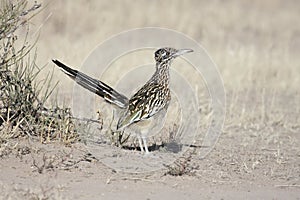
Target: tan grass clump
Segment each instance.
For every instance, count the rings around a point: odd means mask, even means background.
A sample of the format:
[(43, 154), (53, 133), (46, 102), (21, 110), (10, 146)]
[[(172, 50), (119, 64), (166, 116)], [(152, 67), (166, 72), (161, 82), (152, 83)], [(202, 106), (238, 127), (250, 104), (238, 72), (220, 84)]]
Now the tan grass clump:
[[(68, 144), (76, 140), (77, 136), (70, 109), (57, 107), (47, 108), (45, 104), (48, 98), (56, 85), (52, 87), (52, 79), (53, 73), (49, 73), (43, 80), (37, 78), (42, 69), (35, 64), (37, 53), (32, 53), (34, 45), (29, 44), (27, 37), (29, 30), (29, 20), (37, 14), (37, 11), (42, 5), (35, 2), (33, 6), (29, 7), (27, 1), (19, 1), (1, 0), (0, 13), (0, 90), (0, 145), (6, 143), (8, 139), (16, 138), (25, 136), (30, 137), (38, 137), (43, 142), (48, 142), (57, 139)], [(23, 31), (26, 30), (26, 35), (20, 46), (20, 40), (18, 37), (18, 31)]]

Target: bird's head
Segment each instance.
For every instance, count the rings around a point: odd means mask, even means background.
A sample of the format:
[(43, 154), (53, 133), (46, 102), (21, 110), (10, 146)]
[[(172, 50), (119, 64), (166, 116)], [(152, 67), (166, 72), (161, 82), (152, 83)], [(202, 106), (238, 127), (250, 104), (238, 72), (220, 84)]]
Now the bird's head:
[(167, 62), (171, 61), (175, 58), (181, 55), (186, 53), (193, 52), (193, 50), (191, 49), (180, 49), (178, 50), (173, 48), (167, 47), (163, 48), (161, 48), (156, 51), (155, 54), (155, 59), (157, 63)]

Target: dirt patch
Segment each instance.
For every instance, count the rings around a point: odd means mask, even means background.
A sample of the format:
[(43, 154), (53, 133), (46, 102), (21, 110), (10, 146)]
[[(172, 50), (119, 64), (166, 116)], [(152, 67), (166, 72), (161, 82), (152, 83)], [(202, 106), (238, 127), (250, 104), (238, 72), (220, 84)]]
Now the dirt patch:
[[(222, 133), (216, 145), (207, 157), (200, 159), (198, 154), (201, 149), (201, 138), (193, 145), (187, 147), (186, 154), (179, 156), (175, 153), (165, 152), (160, 138), (154, 138), (151, 144), (156, 145), (150, 157), (143, 157), (134, 144), (123, 150), (101, 141), (101, 151), (90, 152), (83, 143), (76, 143), (67, 147), (60, 143), (52, 143), (42, 144), (33, 138), (13, 139), (0, 144), (0, 199), (166, 199), (300, 199), (300, 125), (299, 63), (299, 25), (299, 3), (292, 1), (275, 0), (269, 1), (167, 1), (159, 2), (137, 1), (133, 4), (125, 1), (66, 1), (44, 1), (46, 6), (41, 14), (34, 18), (37, 31), (32, 29), (33, 35), (40, 32), (40, 38), (38, 42), (38, 66), (42, 66), (54, 59), (59, 59), (79, 69), (84, 60), (96, 46), (117, 33), (134, 28), (159, 26), (172, 29), (185, 33), (203, 45), (217, 64), (224, 82), (227, 96), (226, 119)], [(57, 70), (55, 77), (60, 83), (59, 98), (64, 105), (69, 105), (72, 101), (72, 88), (74, 83)], [(138, 66), (142, 64), (153, 62), (153, 54), (149, 50), (149, 54), (133, 54), (127, 59), (114, 62), (120, 70), (130, 66)], [(170, 164), (163, 163), (160, 167), (145, 174), (138, 170), (142, 161), (150, 165), (156, 162), (155, 156), (162, 158), (167, 155), (175, 155), (176, 159)], [(111, 164), (116, 160), (119, 168), (107, 165), (107, 158)], [(111, 76), (105, 77), (108, 81), (113, 75), (117, 78), (118, 74), (113, 71)], [(207, 101), (199, 94), (199, 102)], [(126, 167), (127, 173), (120, 169), (120, 162), (122, 167)], [(186, 78), (191, 78), (189, 73), (185, 73)], [(98, 134), (106, 137), (103, 131)]]
[[(85, 145), (80, 143), (67, 147), (59, 143), (45, 144), (28, 140), (20, 141), (3, 155), (0, 161), (1, 176), (0, 174), (2, 199), (29, 199), (33, 198), (58, 199), (120, 199), (126, 197), (126, 199), (237, 199), (299, 199), (300, 187), (300, 138), (298, 133), (299, 127), (293, 129), (276, 124), (272, 126), (262, 126), (258, 129), (246, 129), (241, 126), (228, 126), (224, 131), (214, 149), (204, 160), (197, 157), (198, 147), (189, 147), (189, 155), (178, 159), (171, 165), (145, 173), (138, 172), (134, 173), (126, 173), (107, 166), (103, 157), (95, 156), (89, 152)], [(110, 158), (117, 160), (125, 166), (130, 162), (139, 162), (143, 156), (138, 150), (122, 149), (103, 144), (103, 149), (110, 153), (114, 152), (115, 156)], [(157, 150), (151, 153), (150, 158), (144, 157), (143, 162), (154, 161), (155, 156), (160, 156), (164, 153)], [(136, 165), (137, 170), (140, 165)]]

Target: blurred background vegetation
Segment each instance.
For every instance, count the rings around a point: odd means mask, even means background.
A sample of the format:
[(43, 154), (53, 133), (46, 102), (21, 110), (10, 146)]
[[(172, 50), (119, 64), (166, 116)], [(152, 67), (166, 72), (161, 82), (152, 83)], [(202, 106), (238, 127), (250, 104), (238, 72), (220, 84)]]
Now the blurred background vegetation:
[(225, 0), (202, 1), (194, 0), (167, 0), (162, 2), (157, 0), (149, 1), (145, 0), (137, 1), (133, 0), (91, 1), (80, 0), (75, 2), (70, 0), (60, 1), (43, 1), (44, 11), (33, 21), (37, 28), (42, 27), (38, 46), (40, 55), (37, 61), (44, 64), (50, 61), (53, 57), (62, 59), (71, 65), (76, 66), (80, 65), (89, 53), (99, 44), (113, 35), (129, 29), (147, 27), (160, 27), (172, 29), (183, 33), (193, 38), (207, 50), (219, 67), (225, 83), (225, 87), (229, 89), (246, 88), (250, 86), (266, 87), (280, 90), (297, 89), (300, 79), (294, 75), (299, 74), (300, 32), (298, 25), (300, 21), (299, 15), (300, 5), (297, 1), (270, 0), (262, 1), (257, 0), (251, 1)]
[[(79, 68), (91, 51), (108, 38), (123, 31), (135, 28), (150, 27), (159, 27), (171, 29), (181, 32), (194, 39), (205, 48), (217, 65), (223, 79), (227, 95), (227, 111), (226, 126), (251, 124), (249, 126), (262, 127), (268, 124), (279, 124), (283, 126), (294, 127), (299, 122), (300, 102), (299, 88), (300, 80), (300, 25), (300, 3), (295, 0), (268, 0), (264, 1), (214, 0), (210, 1), (194, 0), (168, 0), (164, 1), (132, 0), (89, 1), (83, 0), (74, 1), (70, 0), (60, 0), (50, 1), (43, 1), (44, 9), (38, 17), (34, 18), (33, 23), (40, 34), (39, 41), (37, 45), (39, 52), (37, 63), (44, 65), (50, 62), (52, 58), (58, 58), (72, 66)], [(65, 102), (71, 102), (70, 95), (74, 83), (61, 73), (55, 73), (55, 78), (63, 83), (64, 89), (59, 91), (58, 96), (63, 97)], [(127, 61), (126, 66), (134, 65), (136, 60), (149, 59), (146, 61), (153, 62), (152, 54)]]
[[(67, 105), (71, 104), (71, 97), (73, 82), (55, 68), (53, 76), (47, 74), (52, 68), (51, 59), (57, 58), (72, 66), (80, 67), (84, 60), (96, 46), (113, 35), (129, 29), (147, 27), (159, 27), (171, 29), (181, 32), (194, 39), (205, 48), (218, 66), (225, 85), (227, 96), (227, 117), (225, 125), (230, 126), (263, 127), (267, 125), (274, 125), (294, 130), (298, 128), (300, 108), (299, 104), (300, 64), (300, 3), (295, 0), (270, 0), (262, 1), (214, 0), (210, 1), (194, 0), (168, 0), (164, 1), (152, 0), (104, 0), (98, 1), (88, 0), (49, 0), (39, 1), (36, 5), (43, 5), (38, 10), (39, 14), (31, 19), (31, 16), (36, 14), (36, 8), (25, 14), (21, 13), (33, 7), (33, 2), (28, 1), (29, 4), (23, 8), (18, 8), (16, 13), (17, 19), (16, 29), (12, 32), (22, 44), (17, 44), (12, 37), (8, 38), (2, 31), (5, 24), (5, 14), (6, 4), (13, 2), (22, 5), (27, 1), (15, 1), (1, 0), (2, 19), (1, 30), (1, 38), (2, 52), (5, 48), (5, 42), (9, 40), (18, 47), (15, 51), (20, 52), (18, 61), (14, 58), (5, 64), (11, 72), (16, 67), (20, 70), (13, 76), (20, 76), (26, 67), (30, 70), (37, 69), (34, 73), (39, 73), (37, 80), (51, 79), (51, 83), (44, 92), (48, 95), (56, 81), (60, 81), (55, 94), (50, 97), (54, 103), (57, 97)], [(26, 50), (33, 49), (29, 44), (36, 44), (32, 54), (27, 54)], [(36, 101), (34, 110), (45, 103)], [(33, 76), (25, 83), (21, 83), (20, 87), (31, 83)], [(5, 55), (1, 53), (2, 59), (14, 54)], [(44, 65), (48, 70), (39, 71)], [(8, 70), (1, 66), (1, 70)], [(37, 98), (35, 93), (32, 98)], [(21, 120), (24, 115), (20, 115)]]

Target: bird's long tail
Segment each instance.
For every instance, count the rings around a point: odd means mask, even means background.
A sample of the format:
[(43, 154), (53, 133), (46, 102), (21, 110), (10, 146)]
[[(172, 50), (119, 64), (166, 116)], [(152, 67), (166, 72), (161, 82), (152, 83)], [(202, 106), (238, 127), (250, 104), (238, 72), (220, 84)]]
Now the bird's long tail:
[(113, 104), (121, 108), (126, 108), (128, 104), (128, 98), (125, 96), (121, 94), (106, 84), (96, 79), (90, 77), (83, 73), (73, 69), (69, 67), (57, 60), (52, 60), (61, 70), (80, 85), (90, 91), (102, 97), (108, 102)]

